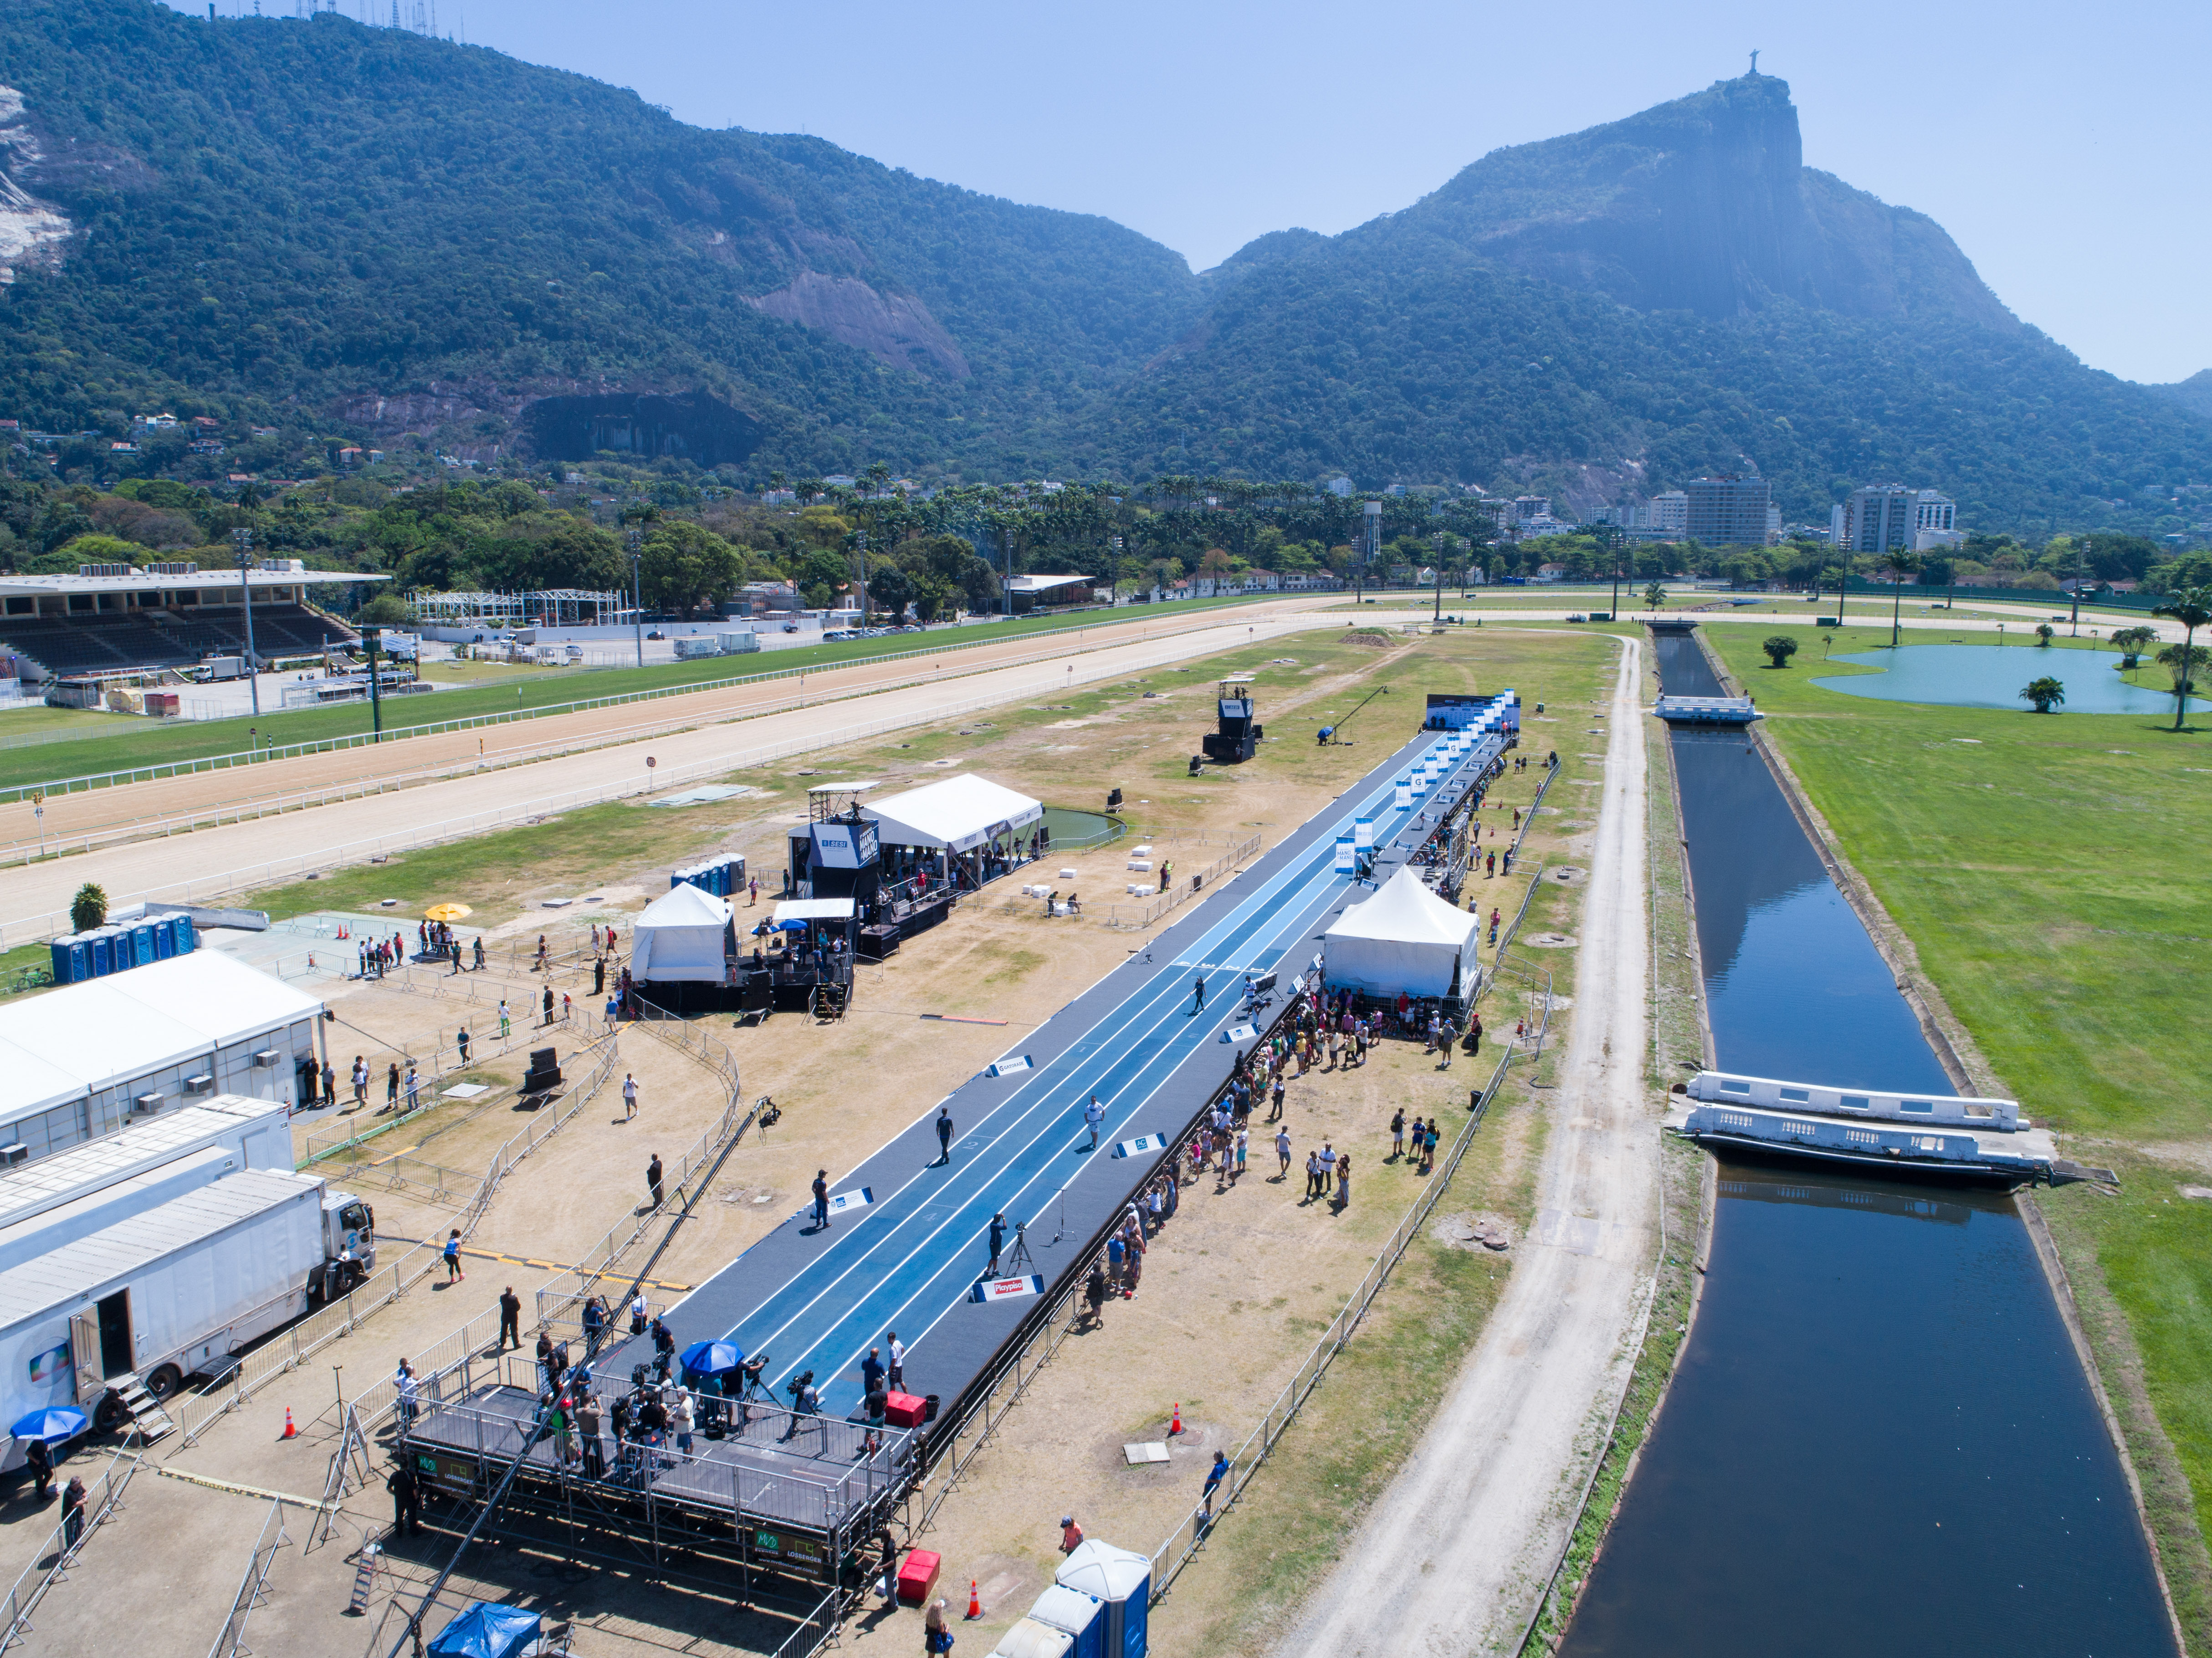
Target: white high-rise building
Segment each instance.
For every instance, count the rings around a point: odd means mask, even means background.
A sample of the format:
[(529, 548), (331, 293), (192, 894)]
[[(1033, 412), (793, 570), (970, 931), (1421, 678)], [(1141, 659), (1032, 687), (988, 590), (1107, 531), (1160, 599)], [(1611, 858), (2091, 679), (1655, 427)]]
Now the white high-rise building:
[(1956, 504), (1953, 499), (1934, 489), (1915, 489), (1899, 483), (1861, 487), (1831, 511), (1831, 544), (1854, 552), (1877, 556), (1893, 550), (1917, 551), (1960, 544), (1963, 537), (1956, 525)]
[(1679, 489), (1665, 492), (1653, 498), (1648, 508), (1650, 526), (1680, 535), (1686, 531), (1688, 519), (1688, 498), (1686, 492)]

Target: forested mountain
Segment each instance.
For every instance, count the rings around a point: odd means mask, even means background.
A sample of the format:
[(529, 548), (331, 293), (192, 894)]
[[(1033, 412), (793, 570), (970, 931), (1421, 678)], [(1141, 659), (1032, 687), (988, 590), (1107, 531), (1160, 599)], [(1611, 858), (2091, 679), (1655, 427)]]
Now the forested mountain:
[[(233, 441), (264, 425), (293, 468), (334, 459), (339, 442), (426, 446), (489, 461), (576, 459), (608, 448), (725, 467), (739, 480), (890, 467), (926, 478), (1200, 475), (1534, 487), (1587, 508), (1719, 468), (1768, 475), (1790, 518), (1816, 519), (1852, 483), (1897, 478), (1951, 489), (1977, 526), (2035, 531), (2075, 525), (2161, 528), (2171, 505), (2151, 486), (2212, 478), (2212, 422), (2182, 399), (2095, 373), (2004, 309), (1938, 225), (1804, 167), (1786, 84), (1748, 76), (1591, 131), (1493, 153), (1419, 203), (1335, 237), (1277, 231), (1200, 276), (1170, 251), (1104, 219), (1018, 205), (893, 170), (816, 139), (688, 128), (628, 90), (332, 14), (212, 21), (138, 0), (0, 0), (0, 256), (14, 276), (0, 301), (0, 414), (43, 428), (125, 434), (133, 411), (213, 415)], [(221, 477), (176, 441), (91, 466)]]

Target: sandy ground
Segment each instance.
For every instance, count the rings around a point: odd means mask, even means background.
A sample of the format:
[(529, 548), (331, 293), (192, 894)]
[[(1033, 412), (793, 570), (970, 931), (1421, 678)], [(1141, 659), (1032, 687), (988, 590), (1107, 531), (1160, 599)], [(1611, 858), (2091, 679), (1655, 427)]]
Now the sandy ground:
[(1628, 643), (1612, 699), (1601, 808), (1581, 926), (1572, 1034), (1548, 1102), (1549, 1131), (1539, 1178), (1537, 1228), (1488, 1327), (1421, 1445), (1359, 1531), (1283, 1650), (1297, 1655), (1510, 1653), (1574, 1520), (1575, 1497), (1634, 1359), (1653, 1259), (1656, 1115), (1646, 1093), (1647, 949), (1644, 847), (1645, 765), (1637, 693), (1639, 642)]
[[(1111, 643), (1158, 646), (1185, 635), (1206, 635), (1208, 650), (1253, 627), (1319, 606), (1316, 598), (1254, 605), (1228, 616), (1116, 622), (1047, 639), (1015, 640), (904, 661), (841, 668), (720, 689), (688, 693), (501, 725), (410, 738), (403, 742), (289, 756), (254, 765), (137, 780), (118, 787), (50, 794), (45, 804), (44, 843), (65, 846), (75, 837), (167, 834), (214, 812), (295, 810), (380, 779), (416, 782), (554, 757), (595, 744), (644, 740), (651, 737), (915, 685), (964, 684), (998, 666), (1040, 657), (1065, 681), (1065, 667)], [(20, 856), (41, 843), (28, 801), (0, 803), (0, 857)], [(428, 720), (434, 713), (410, 705), (405, 717)], [(535, 791), (543, 785), (533, 782), (509, 785)]]
[[(1299, 1157), (1317, 1135), (1363, 1156), (1358, 1200), (1345, 1212), (1298, 1201), (1303, 1176), (1272, 1184), (1273, 1157), (1255, 1142), (1250, 1174), (1225, 1190), (1194, 1186), (1154, 1254), (1143, 1291), (1054, 1366), (940, 1515), (928, 1543), (982, 1588), (990, 1620), (963, 1638), (972, 1646), (1017, 1614), (1048, 1575), (1060, 1512), (1075, 1506), (1095, 1530), (1148, 1549), (1189, 1503), (1192, 1456), (1249, 1429), (1411, 1198), (1419, 1177), (1389, 1161), (1381, 1128), (1392, 1108), (1463, 1107), (1470, 1066), (1440, 1073), (1414, 1049), (1392, 1048), (1364, 1070), (1293, 1084), (1290, 1115)], [(655, 1269), (654, 1299), (672, 1300), (798, 1206), (814, 1168), (849, 1163), (1059, 1007), (1141, 940), (1089, 920), (1052, 920), (1002, 885), (864, 975), (853, 1013), (832, 1031), (787, 1013), (754, 1030), (705, 1021), (738, 1057), (747, 1096), (772, 1093), (787, 1109), (775, 1129), (748, 1137)], [(483, 1316), (507, 1283), (525, 1297), (609, 1230), (639, 1220), (646, 1156), (672, 1157), (703, 1133), (724, 1102), (714, 1077), (685, 1054), (634, 1029), (620, 1036), (620, 1063), (644, 1084), (640, 1121), (625, 1125), (611, 1094), (550, 1138), (510, 1175), (475, 1239), (463, 1284), (420, 1287), (185, 1446), (166, 1441), (154, 1460), (217, 1481), (319, 1497), (347, 1398)], [(1197, 709), (1175, 695), (1142, 701), (1134, 691), (1080, 720), (1007, 720), (969, 741), (980, 762), (1018, 787), (1130, 781), (1186, 833), (1227, 836), (1301, 821), (1365, 768), (1364, 750), (1269, 749), (1265, 761), (1168, 798)], [(266, 1499), (149, 1474), (116, 1527), (94, 1541), (103, 1583), (151, 1605), (139, 1643), (154, 1653), (203, 1653), (222, 1620), (269, 1506)], [(476, 1593), (560, 1607), (590, 1620), (583, 1651), (613, 1654), (773, 1649), (779, 1627), (738, 1612), (726, 1588), (608, 1566), (584, 1574), (544, 1553), (511, 1546), (471, 1552), (460, 1582)], [(371, 1198), (387, 1236), (432, 1236), (453, 1212), (411, 1176), (427, 1163), (474, 1172), (529, 1119), (501, 1091), (404, 1124), (336, 1172)], [(357, 1547), (388, 1521), (387, 1499), (374, 1484), (347, 1500), (329, 1540), (305, 1549), (306, 1517), (296, 1510), (247, 1643), (264, 1652), (354, 1654), (368, 1631), (342, 1615)], [(464, 1018), (483, 1040), (489, 1003), (504, 988), (520, 1010), (544, 981), (509, 963), (480, 975), (331, 987), (333, 1057), (383, 1056), (440, 1044)], [(1355, 678), (1404, 671), (1402, 647), (1358, 662), (1280, 669), (1265, 711), (1291, 729), (1343, 702)], [(1480, 1140), (1450, 1206), (1480, 1207), (1512, 1174), (1531, 1124), (1506, 1113)], [(40, 1624), (89, 1641), (113, 1600), (79, 1592), (82, 1576), (58, 1589)], [(1157, 1432), (1178, 1401), (1191, 1430), (1166, 1468), (1124, 1468), (1119, 1445)], [(1069, 857), (1085, 893), (1118, 892), (1122, 848)], [(379, 1593), (426, 1576), (450, 1552), (427, 1543), (401, 1551)], [(737, 845), (780, 837), (787, 808), (771, 797), (729, 832)], [(586, 918), (527, 913), (494, 930), (495, 939), (576, 929)], [(911, 1618), (870, 1616), (846, 1633), (874, 1644), (911, 1637)], [(900, 754), (889, 739), (821, 759), (872, 774)], [(617, 912), (642, 902), (655, 883), (611, 868), (605, 891)], [(531, 1042), (520, 1021), (513, 1051), (474, 1068), (477, 1079), (512, 1082)], [(6, 1543), (30, 1546), (27, 1506), (0, 1511)], [(1419, 648), (1489, 659), (1498, 647), (1458, 639)], [(1580, 860), (1588, 823), (1547, 816)], [(1179, 1590), (1178, 1620), (1219, 1598)], [(589, 979), (573, 969), (553, 978), (581, 1002)], [(1511, 779), (1504, 798), (1525, 802), (1534, 774)], [(944, 1012), (1006, 1023), (960, 1025), (919, 1017)], [(301, 1436), (281, 1437), (288, 1406)]]

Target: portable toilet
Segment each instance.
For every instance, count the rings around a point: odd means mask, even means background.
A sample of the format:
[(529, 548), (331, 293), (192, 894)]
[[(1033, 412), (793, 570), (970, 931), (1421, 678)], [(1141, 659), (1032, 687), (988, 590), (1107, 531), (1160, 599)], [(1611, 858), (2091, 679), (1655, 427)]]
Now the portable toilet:
[(91, 976), (90, 942), (82, 935), (72, 934), (53, 940), (51, 949), (54, 977), (58, 986), (79, 982)]
[(155, 950), (155, 960), (170, 960), (176, 954), (176, 937), (171, 917), (162, 916), (155, 920), (151, 925)]
[(148, 965), (159, 959), (160, 954), (156, 935), (159, 929), (151, 922), (140, 922), (131, 928), (136, 963), (139, 965)]
[(1101, 1599), (1079, 1589), (1057, 1583), (1042, 1593), (1024, 1619), (1061, 1631), (1072, 1638), (1066, 1658), (1112, 1658), (1111, 1631), (1109, 1610)]
[(173, 918), (177, 940), (177, 955), (190, 954), (197, 949), (197, 933), (190, 915), (180, 914)]
[(106, 975), (114, 970), (113, 946), (112, 937), (104, 930), (96, 930), (87, 938), (90, 947), (90, 974), (95, 978)]
[(1065, 1631), (1025, 1616), (1016, 1622), (1000, 1638), (991, 1658), (1072, 1658), (1073, 1637)]
[(1151, 1561), (1149, 1558), (1094, 1540), (1085, 1540), (1066, 1558), (1055, 1572), (1055, 1584), (1095, 1596), (1105, 1603), (1107, 1625), (1106, 1658), (1143, 1658), (1146, 1649)]

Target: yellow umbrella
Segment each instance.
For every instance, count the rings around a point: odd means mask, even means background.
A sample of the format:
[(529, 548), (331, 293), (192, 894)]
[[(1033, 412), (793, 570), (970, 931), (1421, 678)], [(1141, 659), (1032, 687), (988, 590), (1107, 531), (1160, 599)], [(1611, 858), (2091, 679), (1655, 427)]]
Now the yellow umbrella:
[(430, 908), (424, 912), (424, 920), (448, 924), (461, 920), (473, 913), (469, 906), (455, 903), (442, 903)]

